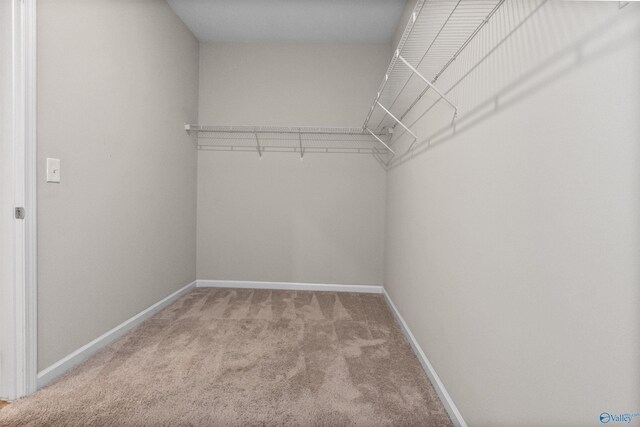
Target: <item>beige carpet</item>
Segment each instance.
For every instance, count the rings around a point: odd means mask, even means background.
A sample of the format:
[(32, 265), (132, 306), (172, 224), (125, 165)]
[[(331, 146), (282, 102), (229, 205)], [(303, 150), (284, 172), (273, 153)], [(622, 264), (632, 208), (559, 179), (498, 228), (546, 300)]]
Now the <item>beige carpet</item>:
[(281, 425), (321, 426), (346, 425), (451, 426), (446, 412), (381, 296), (371, 294), (198, 288), (185, 296), (51, 385), (26, 398), (13, 403), (0, 411), (0, 425), (128, 426)]

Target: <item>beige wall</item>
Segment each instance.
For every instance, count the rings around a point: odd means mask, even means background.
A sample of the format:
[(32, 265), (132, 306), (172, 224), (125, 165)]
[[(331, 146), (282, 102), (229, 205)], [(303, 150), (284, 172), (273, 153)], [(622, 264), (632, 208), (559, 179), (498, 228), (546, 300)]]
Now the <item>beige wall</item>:
[[(640, 40), (638, 6), (632, 3), (619, 11), (617, 3), (587, 2), (548, 2), (528, 20), (524, 19), (539, 1), (508, 2), (437, 83), (446, 91), (474, 64), (481, 64), (449, 93), (462, 109), (456, 133), (445, 130), (452, 111), (444, 104), (418, 119), (433, 98), (421, 104), (407, 118), (422, 140), (434, 136), (430, 149), (418, 148), (413, 158), (401, 156), (410, 142), (402, 135), (395, 146), (402, 162), (389, 171), (387, 182), (387, 225), (385, 286), (470, 426), (599, 425), (600, 412), (637, 412), (640, 407), (640, 237)], [(522, 20), (525, 24), (480, 63), (485, 54)], [(566, 48), (580, 40), (580, 49)], [(503, 91), (496, 104), (493, 96)]]
[[(536, 1), (508, 1), (437, 83), (446, 89), (454, 85), (475, 62), (481, 65), (450, 92), (462, 111), (456, 133), (443, 131), (451, 111), (439, 105), (423, 117), (417, 117), (433, 99), (427, 95), (406, 119), (423, 139), (434, 136), (431, 148), (419, 147), (411, 157), (401, 155), (409, 142), (400, 134), (396, 143), (398, 161), (386, 176), (371, 156), (358, 156), (274, 154), (199, 152), (197, 184), (197, 278), (339, 283), (380, 283), (384, 283), (469, 425), (597, 425), (600, 412), (638, 411), (640, 400), (640, 311), (640, 268), (640, 123), (640, 50), (637, 5), (549, 2), (525, 21)], [(43, 369), (196, 277), (196, 153), (179, 125), (196, 120), (198, 90), (198, 44), (162, 1), (40, 1), (38, 13), (39, 271), (39, 369)], [(361, 126), (392, 52), (388, 45), (202, 44), (200, 59), (199, 122), (206, 124), (241, 125)], [(44, 184), (44, 158), (62, 158), (62, 184)], [(485, 57), (520, 20), (524, 25)], [(581, 50), (566, 48), (581, 40)]]
[[(307, 154), (302, 162), (296, 154), (266, 153), (260, 161), (256, 153), (238, 153), (199, 151), (198, 163), (198, 279), (215, 279), (368, 284), (382, 284), (384, 221), (385, 173), (372, 156), (359, 155)], [(390, 52), (388, 45), (278, 44), (201, 44), (199, 117), (202, 124), (236, 125), (325, 126), (361, 126), (386, 67)]]
[(201, 122), (228, 125), (335, 126), (361, 127), (389, 61), (390, 49), (387, 44), (347, 44), (247, 43), (202, 43), (200, 60), (199, 117)]
[(361, 155), (307, 154), (302, 162), (297, 155), (281, 153), (266, 153), (260, 161), (256, 153), (200, 151), (198, 162), (198, 278), (322, 283), (381, 284), (383, 272), (384, 190), (384, 172), (374, 159)]
[[(193, 145), (182, 129), (182, 124), (197, 119), (198, 43), (164, 1), (78, 0), (40, 0), (38, 7), (38, 365), (41, 370), (195, 279), (195, 251), (196, 153)], [(45, 161), (47, 157), (61, 158), (61, 184), (45, 184)]]

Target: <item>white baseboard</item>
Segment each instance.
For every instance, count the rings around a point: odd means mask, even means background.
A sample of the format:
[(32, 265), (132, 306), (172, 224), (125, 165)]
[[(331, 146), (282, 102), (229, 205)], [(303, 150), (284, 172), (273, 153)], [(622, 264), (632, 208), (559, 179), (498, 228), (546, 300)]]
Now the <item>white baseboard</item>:
[(89, 358), (102, 348), (111, 343), (161, 310), (185, 294), (196, 286), (197, 281), (193, 281), (160, 301), (156, 303), (134, 316), (97, 338), (63, 358), (38, 373), (37, 378), (37, 384), (38, 388), (42, 387), (72, 368)]
[(303, 283), (283, 282), (238, 281), (227, 280), (197, 280), (197, 287), (212, 287), (235, 288), (267, 289), (280, 290), (326, 291), (343, 292), (377, 293), (379, 294), (383, 292), (383, 287), (380, 285), (358, 285), (336, 284)]
[(419, 361), (430, 380), (445, 408), (454, 425), (458, 427), (467, 427), (467, 425), (448, 392), (431, 364), (396, 307), (384, 287), (382, 292), (392, 312), (400, 324), (402, 329)]

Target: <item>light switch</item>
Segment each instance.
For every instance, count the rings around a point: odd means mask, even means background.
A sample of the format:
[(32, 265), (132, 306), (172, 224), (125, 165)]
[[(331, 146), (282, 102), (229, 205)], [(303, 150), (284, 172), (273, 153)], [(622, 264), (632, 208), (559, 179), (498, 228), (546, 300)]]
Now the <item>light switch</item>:
[(60, 159), (47, 158), (47, 183), (60, 183)]

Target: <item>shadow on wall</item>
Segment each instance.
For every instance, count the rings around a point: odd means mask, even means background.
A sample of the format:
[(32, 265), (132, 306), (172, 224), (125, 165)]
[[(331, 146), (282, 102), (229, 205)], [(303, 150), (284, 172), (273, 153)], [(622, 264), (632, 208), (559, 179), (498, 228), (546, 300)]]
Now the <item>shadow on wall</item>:
[[(403, 121), (420, 136), (417, 142), (404, 129), (395, 135), (392, 146), (397, 154), (388, 158), (387, 168), (395, 168), (468, 130), (497, 113), (508, 108), (582, 66), (628, 46), (640, 37), (640, 4), (609, 2), (561, 2), (546, 0), (539, 2), (505, 2), (487, 24), (473, 38), (460, 56), (442, 71), (437, 84), (442, 88), (449, 88), (443, 92), (457, 104), (459, 111), (458, 119), (451, 126), (451, 108), (433, 92), (425, 89), (413, 107), (403, 117)], [(609, 76), (603, 76), (603, 80), (593, 84), (603, 84)]]

